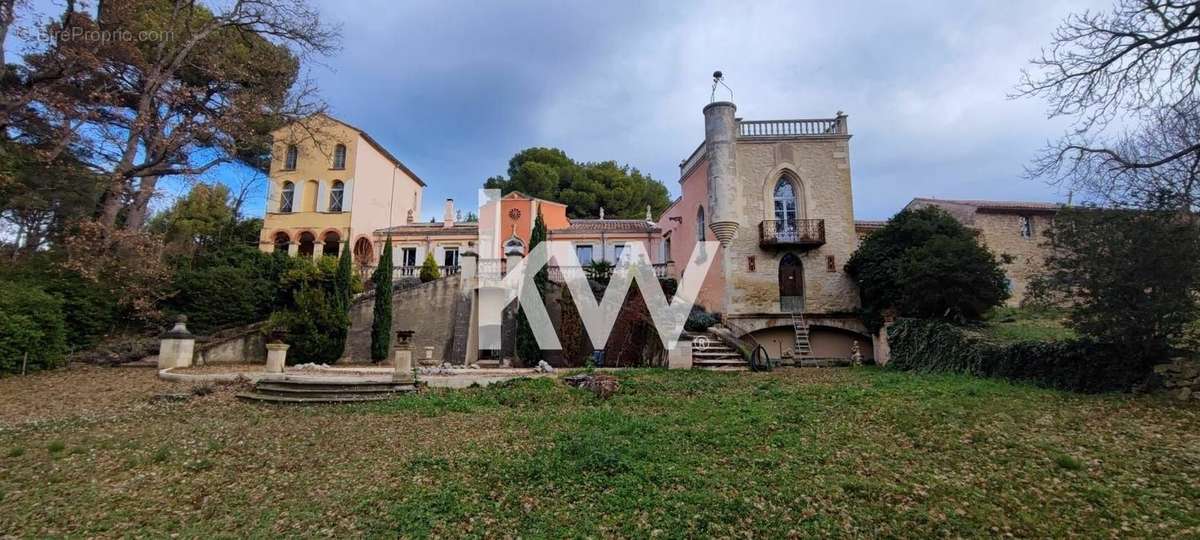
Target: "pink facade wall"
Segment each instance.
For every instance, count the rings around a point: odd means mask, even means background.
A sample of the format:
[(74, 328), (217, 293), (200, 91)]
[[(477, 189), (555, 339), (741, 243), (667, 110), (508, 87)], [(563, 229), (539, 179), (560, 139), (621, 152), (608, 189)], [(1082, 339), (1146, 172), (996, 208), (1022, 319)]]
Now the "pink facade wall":
[[(674, 261), (676, 273), (680, 273), (685, 269), (697, 242), (697, 232), (698, 208), (704, 207), (706, 223), (711, 223), (711, 213), (708, 207), (707, 160), (701, 159), (681, 182), (681, 198), (659, 218), (658, 225), (665, 233), (670, 231), (670, 253), (667, 254), (668, 260)], [(720, 247), (717, 252), (708, 254), (715, 259), (709, 270), (696, 302), (711, 312), (725, 312), (724, 295), (725, 286)], [(705, 240), (717, 240), (706, 227)], [(681, 222), (673, 221), (673, 217), (681, 218)]]

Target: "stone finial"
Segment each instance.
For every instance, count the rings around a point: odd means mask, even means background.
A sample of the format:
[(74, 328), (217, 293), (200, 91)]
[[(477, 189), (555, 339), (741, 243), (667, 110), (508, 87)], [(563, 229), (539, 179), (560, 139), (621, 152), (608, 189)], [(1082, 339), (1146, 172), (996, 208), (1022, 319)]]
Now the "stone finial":
[(649, 222), (653, 222), (651, 205), (647, 205), (646, 208), (646, 214), (645, 221)]
[(176, 339), (191, 338), (192, 335), (186, 326), (187, 319), (186, 315), (178, 315), (172, 328), (161, 336), (162, 338), (169, 339)]
[(599, 212), (599, 217), (600, 221), (605, 219), (605, 211), (604, 207), (600, 207)]

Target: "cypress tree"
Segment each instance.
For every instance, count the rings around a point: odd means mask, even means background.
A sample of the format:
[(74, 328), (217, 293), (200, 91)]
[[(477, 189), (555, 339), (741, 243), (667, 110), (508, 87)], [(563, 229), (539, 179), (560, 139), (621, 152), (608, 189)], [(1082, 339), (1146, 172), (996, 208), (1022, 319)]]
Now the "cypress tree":
[[(540, 348), (523, 308), (518, 310), (516, 341), (515, 346), (517, 355), (524, 365), (528, 367), (536, 365), (543, 357), (543, 352)], [(535, 219), (534, 226), (531, 232), (529, 248), (531, 252), (535, 248), (547, 238), (547, 229), (541, 214), (539, 210)], [(540, 296), (544, 297), (548, 278), (548, 268), (542, 267), (535, 276), (534, 280)]]
[(382, 252), (380, 262), (372, 277), (375, 286), (374, 313), (371, 332), (371, 359), (376, 362), (386, 359), (388, 355), (390, 347), (392, 316), (393, 275), (392, 246), (391, 238), (389, 234)]
[(330, 300), (330, 306), (340, 315), (339, 320), (345, 322), (333, 334), (332, 338), (336, 343), (337, 350), (341, 351), (340, 357), (345, 355), (345, 347), (351, 320), (349, 314), (353, 292), (352, 282), (353, 276), (349, 240), (347, 239), (342, 248), (339, 258), (333, 286), (333, 296)]

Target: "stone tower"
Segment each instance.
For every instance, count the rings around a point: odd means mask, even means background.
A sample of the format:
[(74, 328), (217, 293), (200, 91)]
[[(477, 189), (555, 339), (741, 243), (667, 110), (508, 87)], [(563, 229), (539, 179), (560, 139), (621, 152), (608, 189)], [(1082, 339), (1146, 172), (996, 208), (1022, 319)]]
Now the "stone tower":
[(727, 246), (737, 235), (739, 224), (739, 217), (737, 213), (737, 203), (740, 199), (736, 167), (736, 151), (737, 123), (735, 117), (736, 107), (733, 102), (722, 101), (710, 103), (703, 110), (705, 121), (705, 153), (708, 163), (708, 205), (710, 209), (709, 228), (723, 246)]

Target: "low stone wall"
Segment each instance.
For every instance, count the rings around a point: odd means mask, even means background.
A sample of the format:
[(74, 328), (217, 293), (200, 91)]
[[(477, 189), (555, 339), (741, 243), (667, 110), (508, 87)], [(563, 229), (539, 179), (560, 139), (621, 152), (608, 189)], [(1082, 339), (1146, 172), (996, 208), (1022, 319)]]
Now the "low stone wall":
[(253, 363), (266, 363), (265, 336), (262, 329), (265, 323), (261, 322), (223, 331), (212, 336), (200, 339), (196, 344), (193, 365), (199, 365)]
[(1168, 363), (1155, 366), (1154, 371), (1161, 379), (1162, 387), (1176, 399), (1185, 400), (1200, 400), (1200, 361), (1177, 358)]

